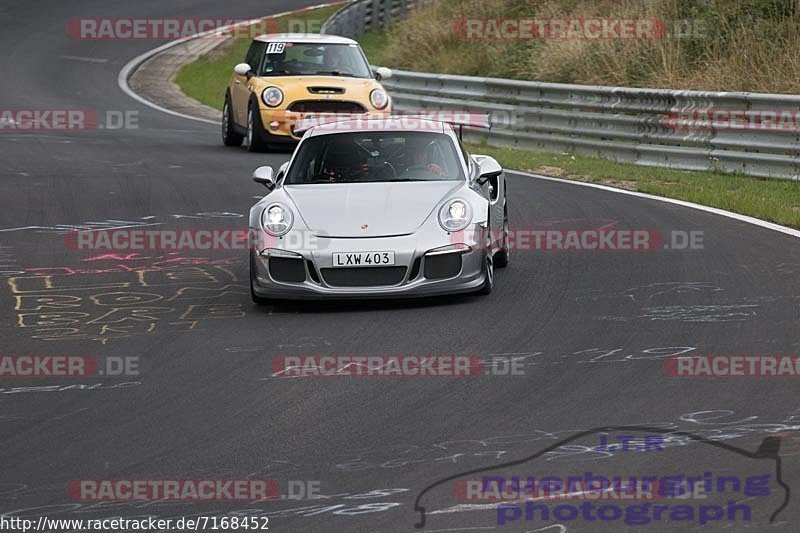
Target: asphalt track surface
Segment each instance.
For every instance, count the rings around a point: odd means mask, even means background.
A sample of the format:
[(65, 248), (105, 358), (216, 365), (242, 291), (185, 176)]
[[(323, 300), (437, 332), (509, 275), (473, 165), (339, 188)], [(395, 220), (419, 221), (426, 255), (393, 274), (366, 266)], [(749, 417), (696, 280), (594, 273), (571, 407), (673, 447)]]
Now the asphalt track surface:
[[(662, 360), (668, 353), (797, 355), (800, 350), (800, 243), (793, 237), (684, 207), (517, 175), (510, 176), (510, 215), (513, 228), (620, 228), (703, 232), (703, 250), (637, 252), (517, 252), (509, 268), (498, 272), (494, 294), (415, 301), (330, 303), (255, 307), (248, 296), (246, 256), (241, 252), (214, 252), (178, 261), (152, 253), (127, 260), (92, 258), (64, 246), (64, 231), (89, 224), (156, 224), (159, 229), (196, 228), (241, 229), (247, 209), (264, 190), (248, 179), (254, 166), (282, 163), (288, 154), (252, 154), (222, 147), (216, 127), (164, 114), (133, 101), (117, 87), (117, 73), (129, 59), (160, 44), (152, 41), (77, 41), (65, 34), (66, 21), (79, 17), (254, 17), (307, 5), (314, 2), (111, 1), (5, 2), (0, 6), (2, 45), (0, 92), (3, 108), (138, 110), (139, 129), (74, 132), (3, 132), (0, 140), (1, 354), (68, 354), (140, 357), (138, 378), (4, 379), (0, 384), (0, 508), (8, 516), (89, 518), (242, 514), (268, 516), (271, 532), (414, 532), (416, 496), (432, 483), (465, 472), (523, 459), (521, 464), (491, 474), (565, 476), (588, 470), (608, 476), (713, 472), (738, 477), (775, 472), (775, 463), (672, 434), (664, 451), (597, 453), (598, 435), (589, 435), (527, 462), (523, 460), (583, 430), (605, 426), (644, 425), (641, 436), (667, 430), (685, 431), (754, 452), (765, 437), (780, 436), (783, 481), (800, 488), (798, 433), (800, 418), (797, 378), (684, 379), (666, 376)], [(499, 527), (495, 509), (458, 506), (450, 480), (422, 495), (427, 531), (594, 531), (659, 530), (798, 531), (800, 506), (793, 498), (769, 526), (769, 515), (783, 504), (785, 494), (772, 478), (770, 496), (722, 496), (752, 506), (752, 521), (656, 521), (646, 526), (587, 519), (516, 520)], [(512, 355), (523, 361), (524, 375), (459, 378), (342, 378), (292, 379), (271, 376), (270, 359), (276, 355), (465, 354), (499, 362)], [(283, 489), (291, 481), (316, 481), (322, 498), (254, 503), (88, 502), (71, 500), (64, 489), (71, 479), (207, 479), (277, 479)], [(59, 317), (27, 315), (32, 295), (77, 295), (75, 330), (53, 329)], [(131, 304), (142, 309), (138, 315), (107, 314)]]

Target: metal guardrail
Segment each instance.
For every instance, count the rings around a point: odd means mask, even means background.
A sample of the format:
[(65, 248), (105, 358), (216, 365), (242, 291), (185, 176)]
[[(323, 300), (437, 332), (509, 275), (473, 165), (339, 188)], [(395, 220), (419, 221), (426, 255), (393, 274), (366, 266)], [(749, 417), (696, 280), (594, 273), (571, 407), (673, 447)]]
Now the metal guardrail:
[[(493, 146), (585, 155), (641, 165), (692, 170), (712, 170), (741, 173), (749, 176), (800, 180), (800, 96), (752, 93), (737, 93), (572, 85), (492, 78), (457, 76), (394, 70), (392, 78), (382, 82), (392, 96), (395, 109), (401, 111), (437, 110), (488, 113), (492, 116), (493, 130), (464, 131), (465, 139), (478, 142), (484, 141)], [(429, 4), (435, 0), (355, 0), (338, 11), (324, 25), (321, 32), (355, 37), (367, 31), (383, 29), (393, 21), (404, 18), (410, 9)], [(709, 127), (701, 122), (681, 118), (681, 113), (701, 115), (716, 110), (750, 112), (777, 110), (796, 113), (794, 128), (771, 128), (762, 120), (755, 129)]]
[(435, 0), (357, 0), (350, 3), (332, 15), (325, 23), (320, 33), (340, 35), (350, 37), (356, 37), (368, 31), (378, 31), (386, 28), (393, 22), (404, 19), (411, 9), (430, 4)]
[[(424, 73), (394, 70), (392, 79), (382, 81), (393, 98), (394, 106), (398, 111), (440, 110), (487, 113), (492, 116), (493, 130), (465, 132), (465, 139), (479, 142), (484, 141), (493, 146), (578, 154), (649, 166), (694, 170), (714, 170), (740, 173), (752, 176), (798, 180), (800, 173), (800, 97), (774, 94), (710, 92), (573, 85)], [(703, 116), (716, 110), (739, 111), (761, 118), (759, 111), (779, 110), (794, 113), (798, 120), (791, 128), (774, 128), (762, 118), (758, 128), (709, 128), (709, 121), (681, 119), (681, 113)]]

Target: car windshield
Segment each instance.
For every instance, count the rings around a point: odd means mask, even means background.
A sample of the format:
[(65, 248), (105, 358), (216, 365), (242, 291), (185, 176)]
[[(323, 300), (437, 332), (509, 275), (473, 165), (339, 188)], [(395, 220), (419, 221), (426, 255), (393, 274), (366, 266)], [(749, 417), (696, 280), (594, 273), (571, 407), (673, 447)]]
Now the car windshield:
[(284, 184), (347, 183), (465, 180), (456, 149), (450, 137), (442, 133), (422, 132), (375, 132), (369, 131), (328, 134), (311, 137), (302, 142)]
[(266, 56), (259, 75), (266, 76), (332, 75), (359, 78), (372, 78), (371, 68), (357, 44), (324, 44), (312, 43), (268, 42), (266, 49)]

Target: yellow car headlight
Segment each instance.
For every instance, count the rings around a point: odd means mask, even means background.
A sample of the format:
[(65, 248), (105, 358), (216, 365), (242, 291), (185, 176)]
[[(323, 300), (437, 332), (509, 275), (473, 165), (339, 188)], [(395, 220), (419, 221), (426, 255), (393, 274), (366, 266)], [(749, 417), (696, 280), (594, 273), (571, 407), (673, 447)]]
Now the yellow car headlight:
[(275, 87), (267, 87), (262, 93), (262, 102), (269, 107), (276, 107), (280, 105), (283, 101), (284, 97), (283, 92), (279, 88)]
[(387, 94), (384, 90), (380, 89), (374, 89), (370, 94), (370, 101), (374, 108), (380, 110), (384, 109), (388, 106), (389, 102), (389, 98)]

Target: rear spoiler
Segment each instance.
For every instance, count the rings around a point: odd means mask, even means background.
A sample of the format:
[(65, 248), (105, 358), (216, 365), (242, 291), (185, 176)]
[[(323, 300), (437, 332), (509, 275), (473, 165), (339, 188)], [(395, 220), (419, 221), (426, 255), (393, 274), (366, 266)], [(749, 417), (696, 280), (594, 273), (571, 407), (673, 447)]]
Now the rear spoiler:
[(463, 141), (463, 127), (472, 128), (491, 129), (491, 116), (487, 113), (473, 113), (465, 111), (433, 111), (425, 113), (404, 115), (399, 115), (402, 117), (415, 117), (421, 120), (430, 120), (447, 123), (454, 127), (458, 127), (459, 139)]
[(330, 114), (320, 113), (322, 114), (304, 117), (297, 120), (292, 128), (295, 135), (301, 135), (310, 129), (321, 125), (354, 120), (370, 120), (371, 117), (361, 114)]
[(381, 121), (396, 120), (409, 122), (414, 121), (430, 121), (447, 123), (459, 129), (459, 138), (463, 138), (463, 127), (472, 128), (491, 129), (491, 119), (489, 114), (483, 113), (479, 114), (461, 111), (431, 111), (429, 112), (402, 114), (379, 116), (359, 114), (322, 114), (298, 119), (293, 127), (293, 131), (296, 135), (300, 135), (312, 128), (321, 125), (355, 120), (362, 121)]

